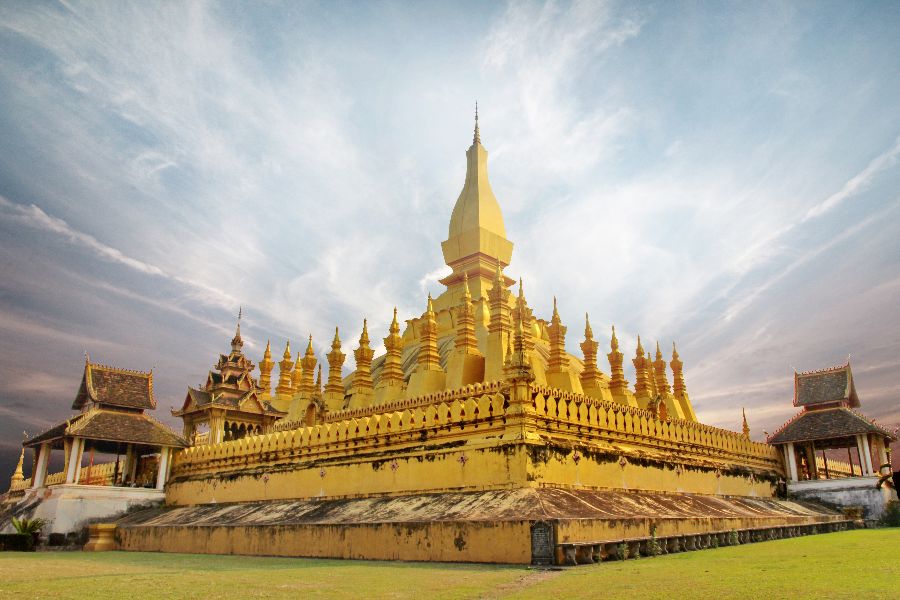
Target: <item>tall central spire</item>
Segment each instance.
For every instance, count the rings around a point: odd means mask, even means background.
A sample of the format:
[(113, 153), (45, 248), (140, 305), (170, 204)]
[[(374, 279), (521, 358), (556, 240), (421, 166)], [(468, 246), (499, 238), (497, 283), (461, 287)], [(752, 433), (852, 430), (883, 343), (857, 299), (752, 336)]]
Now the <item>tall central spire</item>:
[(488, 289), (498, 265), (505, 268), (511, 259), (513, 245), (506, 237), (504, 221), (500, 207), (492, 191), (488, 177), (487, 162), (488, 153), (481, 143), (479, 115), (476, 102), (473, 142), (466, 152), (467, 162), (466, 176), (463, 188), (452, 211), (447, 240), (441, 244), (446, 264), (453, 269), (453, 273), (441, 281), (448, 286), (461, 286), (464, 275), (468, 275), (473, 299), (477, 299)]
[(475, 125), (474, 130), (473, 145), (477, 145), (481, 143), (480, 134), (478, 114), (478, 105), (476, 100), (475, 107)]

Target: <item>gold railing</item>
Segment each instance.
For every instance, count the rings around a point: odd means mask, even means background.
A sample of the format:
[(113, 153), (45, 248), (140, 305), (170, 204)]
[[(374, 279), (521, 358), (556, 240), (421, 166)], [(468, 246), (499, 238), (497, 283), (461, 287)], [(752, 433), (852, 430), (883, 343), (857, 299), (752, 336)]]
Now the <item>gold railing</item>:
[[(114, 480), (116, 464), (114, 461), (107, 463), (100, 463), (82, 467), (78, 484), (83, 485), (109, 486), (114, 484)], [(66, 477), (65, 471), (48, 474), (45, 481), (45, 486), (51, 486), (65, 483)], [(21, 481), (11, 483), (9, 492), (23, 492), (32, 486), (32, 479), (28, 478)]]
[[(294, 460), (343, 454), (350, 445), (359, 448), (377, 444), (382, 452), (387, 445), (408, 443), (421, 439), (421, 431), (428, 430), (433, 435), (450, 437), (503, 429), (509, 417), (507, 398), (500, 385), (480, 385), (353, 411), (343, 411), (314, 426), (283, 424), (274, 432), (222, 443), (188, 448), (175, 457), (176, 474), (237, 469), (262, 462)], [(544, 387), (532, 386), (530, 407), (526, 402), (524, 413), (516, 412), (517, 419), (539, 431), (557, 432), (582, 442), (599, 439), (625, 442), (629, 445), (667, 451), (704, 460), (709, 458), (769, 470), (782, 469), (778, 452), (773, 446), (752, 441), (737, 433), (691, 421), (658, 419), (649, 411)]]
[[(850, 463), (837, 460), (827, 459), (827, 470), (828, 478), (839, 478), (857, 476), (861, 474), (861, 467), (853, 467)], [(816, 456), (816, 463), (819, 476), (823, 480), (826, 476), (826, 464), (821, 456)]]

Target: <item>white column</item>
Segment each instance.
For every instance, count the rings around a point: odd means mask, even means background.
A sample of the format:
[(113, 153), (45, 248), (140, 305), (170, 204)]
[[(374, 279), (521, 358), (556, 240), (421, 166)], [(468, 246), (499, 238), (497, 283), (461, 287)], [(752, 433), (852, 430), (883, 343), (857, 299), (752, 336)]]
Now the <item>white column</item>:
[(795, 482), (799, 480), (795, 452), (793, 443), (787, 443), (788, 463), (790, 477), (790, 480)]
[(38, 458), (35, 471), (32, 475), (32, 488), (37, 488), (44, 487), (46, 480), (51, 450), (50, 444), (45, 443), (40, 445), (38, 449)]
[(83, 447), (83, 439), (79, 438), (74, 438), (72, 442), (68, 464), (68, 469), (66, 475), (66, 483), (69, 484), (77, 482), (79, 473)]
[(85, 440), (81, 439), (80, 447), (78, 455), (77, 469), (75, 475), (75, 482), (73, 483), (79, 484), (82, 472), (82, 463), (85, 444)]
[(171, 449), (163, 447), (160, 451), (160, 457), (156, 485), (156, 490), (163, 490), (165, 485), (168, 468), (168, 461), (170, 450)]
[(875, 473), (872, 462), (872, 458), (869, 443), (868, 434), (861, 434), (861, 438), (867, 470), (867, 474), (874, 475)]

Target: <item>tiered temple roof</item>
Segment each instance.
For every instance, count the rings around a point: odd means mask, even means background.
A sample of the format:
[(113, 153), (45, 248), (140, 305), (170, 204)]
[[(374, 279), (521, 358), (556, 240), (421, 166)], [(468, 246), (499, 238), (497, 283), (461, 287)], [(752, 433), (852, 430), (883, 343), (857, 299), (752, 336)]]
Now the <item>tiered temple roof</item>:
[(892, 439), (896, 438), (888, 431), (854, 410), (860, 406), (854, 383), (851, 366), (848, 360), (846, 364), (819, 370), (795, 373), (793, 406), (803, 407), (801, 411), (768, 438), (768, 442), (774, 444), (783, 444), (794, 442), (850, 438), (857, 435), (873, 433)]
[(142, 372), (95, 364), (86, 357), (83, 378), (72, 407), (83, 412), (62, 423), (58, 424), (24, 442), (25, 447), (36, 447), (48, 442), (53, 448), (63, 448), (63, 439), (75, 437), (93, 440), (95, 448), (115, 452), (119, 444), (127, 443), (150, 448), (161, 447), (185, 447), (187, 443), (167, 427), (146, 414), (144, 410), (156, 409), (156, 402), (153, 396), (152, 372)]

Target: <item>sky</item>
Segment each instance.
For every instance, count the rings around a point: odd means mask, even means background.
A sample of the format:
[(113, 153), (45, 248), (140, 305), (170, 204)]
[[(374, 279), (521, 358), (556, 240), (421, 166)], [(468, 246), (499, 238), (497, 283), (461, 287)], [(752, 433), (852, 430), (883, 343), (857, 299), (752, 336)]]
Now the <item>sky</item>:
[(885, 424), (900, 423), (900, 40), (900, 4), (888, 2), (660, 3), (592, 2), (50, 2), (5, 0), (0, 8), (0, 478), (13, 469), (23, 431), (33, 435), (70, 415), (87, 351), (93, 361), (153, 372), (158, 418), (180, 430), (169, 411), (228, 348), (240, 306), (246, 352), (258, 361), (268, 338), (278, 356), (289, 338), (297, 351), (310, 333), (321, 361), (335, 325), (354, 341), (365, 317), (374, 340), (385, 335), (395, 305), (404, 319), (418, 316), (448, 270), (439, 251), (463, 177), (477, 99), (493, 188), (515, 247), (508, 275), (524, 277), (526, 296), (538, 316), (548, 318), (554, 294), (576, 355), (585, 311), (604, 346), (613, 323), (628, 358), (639, 336), (668, 350), (676, 340), (696, 412), (702, 422), (739, 431), (743, 406), (756, 440), (792, 417), (793, 373), (851, 362), (863, 412)]

